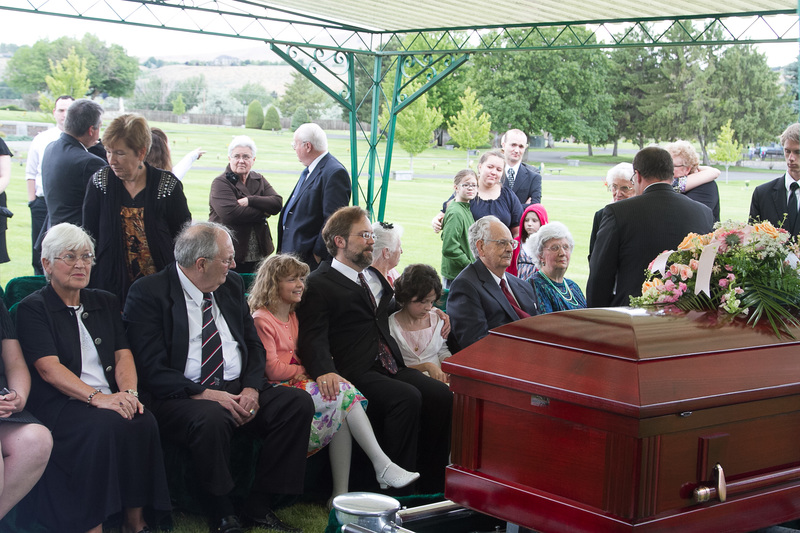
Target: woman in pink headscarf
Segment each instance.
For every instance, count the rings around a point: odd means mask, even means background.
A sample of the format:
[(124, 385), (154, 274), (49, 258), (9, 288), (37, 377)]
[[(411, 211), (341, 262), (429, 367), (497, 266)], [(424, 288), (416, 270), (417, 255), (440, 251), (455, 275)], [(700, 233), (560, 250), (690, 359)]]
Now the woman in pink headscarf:
[(536, 255), (532, 247), (533, 241), (530, 237), (536, 233), (540, 227), (548, 223), (547, 212), (542, 204), (532, 204), (523, 211), (519, 226), (520, 227), (519, 236), (515, 238), (521, 244), (514, 251), (514, 255), (511, 264), (506, 271), (526, 281), (531, 278), (537, 270), (534, 259)]

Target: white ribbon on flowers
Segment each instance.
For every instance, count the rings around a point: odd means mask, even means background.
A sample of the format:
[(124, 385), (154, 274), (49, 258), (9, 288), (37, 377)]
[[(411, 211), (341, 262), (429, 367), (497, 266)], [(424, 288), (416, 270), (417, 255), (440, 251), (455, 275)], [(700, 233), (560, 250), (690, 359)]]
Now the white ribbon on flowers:
[(696, 274), (695, 294), (699, 294), (704, 291), (710, 298), (710, 283), (713, 267), (720, 243), (713, 243), (705, 246), (702, 251), (698, 262), (698, 266)]
[(675, 251), (669, 250), (671, 251), (665, 251), (658, 255), (653, 262), (652, 272), (656, 273), (660, 273), (664, 277), (668, 271), (667, 262), (670, 256)]

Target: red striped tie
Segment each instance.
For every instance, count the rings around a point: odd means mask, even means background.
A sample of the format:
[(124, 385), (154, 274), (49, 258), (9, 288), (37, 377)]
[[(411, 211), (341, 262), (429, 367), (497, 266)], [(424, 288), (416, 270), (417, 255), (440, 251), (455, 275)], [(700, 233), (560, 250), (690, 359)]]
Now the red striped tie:
[(514, 310), (520, 319), (529, 317), (530, 315), (521, 308), (518, 304), (513, 295), (508, 287), (505, 279), (501, 279), (500, 286), (504, 294)]
[(203, 300), (202, 352), (201, 378), (200, 385), (205, 385), (211, 388), (219, 388), (222, 382), (224, 371), (224, 365), (221, 339), (213, 317), (212, 308), (212, 299), (210, 293), (203, 293)]

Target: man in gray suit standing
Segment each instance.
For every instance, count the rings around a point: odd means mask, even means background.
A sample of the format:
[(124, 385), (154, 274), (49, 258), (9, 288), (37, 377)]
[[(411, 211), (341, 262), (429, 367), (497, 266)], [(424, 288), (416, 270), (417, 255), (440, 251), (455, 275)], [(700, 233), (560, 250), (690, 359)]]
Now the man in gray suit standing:
[(673, 165), (670, 153), (660, 147), (648, 147), (638, 152), (634, 158), (634, 188), (637, 196), (609, 204), (604, 209), (595, 246), (590, 259), (590, 273), (587, 285), (587, 303), (589, 307), (629, 306), (629, 296), (640, 296), (647, 266), (663, 251), (675, 249), (690, 232), (705, 234), (713, 230), (713, 214), (708, 207), (674, 191), (671, 185), (673, 177)]

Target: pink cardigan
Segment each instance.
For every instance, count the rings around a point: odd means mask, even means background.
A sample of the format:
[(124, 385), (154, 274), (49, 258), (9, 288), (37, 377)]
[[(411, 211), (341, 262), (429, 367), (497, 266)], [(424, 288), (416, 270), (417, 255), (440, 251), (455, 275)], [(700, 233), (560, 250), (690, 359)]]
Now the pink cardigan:
[(266, 352), (266, 360), (265, 375), (272, 382), (287, 381), (307, 372), (299, 362), (299, 358), (296, 355), (296, 341), (299, 327), (297, 318), (295, 313), (291, 313), (288, 322), (282, 322), (266, 309), (262, 309), (256, 311), (253, 316), (257, 331)]

